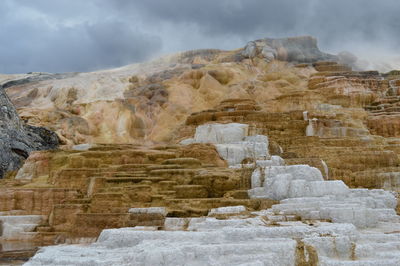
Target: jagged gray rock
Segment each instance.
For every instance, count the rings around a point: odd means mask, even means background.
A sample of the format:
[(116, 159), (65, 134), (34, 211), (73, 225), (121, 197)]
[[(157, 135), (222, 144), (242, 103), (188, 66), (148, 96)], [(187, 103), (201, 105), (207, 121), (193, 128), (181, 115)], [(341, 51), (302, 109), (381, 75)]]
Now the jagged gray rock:
[(337, 61), (338, 57), (337, 56), (321, 52), (317, 45), (317, 41), (314, 37), (308, 36), (300, 36), (302, 37), (284, 38), (276, 39), (268, 38), (252, 41), (251, 41), (246, 45), (241, 53), (242, 56), (246, 58), (253, 58), (258, 57), (266, 59), (268, 61), (275, 59), (291, 62), (308, 63), (327, 60), (332, 61)]
[(20, 119), (16, 110), (12, 103), (5, 92), (2, 86), (0, 84), (0, 179), (4, 176), (5, 173), (18, 169), (31, 152), (35, 150), (48, 150), (57, 148), (58, 144), (58, 137), (54, 132), (42, 127), (36, 127), (26, 124)]

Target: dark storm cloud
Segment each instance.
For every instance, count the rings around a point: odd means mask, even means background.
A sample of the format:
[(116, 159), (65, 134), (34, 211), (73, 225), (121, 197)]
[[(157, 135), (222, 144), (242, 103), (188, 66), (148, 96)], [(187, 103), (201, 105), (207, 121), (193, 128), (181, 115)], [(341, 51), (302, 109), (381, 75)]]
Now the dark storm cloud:
[(86, 71), (122, 65), (148, 59), (153, 56), (180, 50), (203, 48), (214, 48), (229, 49), (241, 47), (249, 40), (267, 37), (283, 37), (299, 35), (312, 35), (318, 38), (321, 49), (332, 52), (347, 50), (361, 54), (397, 53), (400, 46), (400, 2), (396, 0), (302, 0), (139, 0), (135, 1), (121, 0), (88, 0), (82, 1), (60, 0), (6, 0), (0, 2), (0, 32), (3, 38), (0, 44), (0, 72), (6, 73), (34, 71)]
[(267, 1), (263, 0), (223, 0), (217, 1), (213, 0), (191, 1), (180, 0), (164, 1), (149, 0), (145, 1), (133, 2), (118, 0), (111, 2), (115, 9), (126, 15), (129, 10), (136, 8), (140, 10), (146, 20), (151, 23), (162, 23), (162, 21), (180, 25), (191, 24), (197, 25), (202, 32), (209, 35), (216, 36), (225, 35), (229, 34), (243, 36), (248, 36), (258, 31), (269, 30), (283, 35), (294, 30), (294, 25), (303, 21), (304, 11), (298, 9), (299, 6), (307, 7), (313, 1), (302, 1), (304, 3), (299, 5), (300, 1), (292, 0)]
[(204, 0), (200, 1), (174, 0), (166, 1), (148, 0), (133, 4), (128, 1), (120, 0), (113, 2), (117, 7), (125, 7), (119, 10), (128, 10), (135, 6), (139, 8), (145, 13), (148, 20), (157, 21), (161, 20), (176, 24), (191, 23), (199, 26), (203, 33), (214, 35), (229, 34), (248, 37), (285, 36), (304, 34), (316, 35), (325, 46), (335, 45), (354, 40), (372, 42), (385, 41), (389, 40), (391, 45), (398, 47), (400, 43), (400, 2), (396, 0), (383, 0), (379, 1), (367, 0), (305, 0), (301, 1), (295, 0), (248, 0), (244, 1), (236, 0)]
[(33, 71), (58, 72), (83, 71), (119, 66), (146, 59), (151, 55), (161, 49), (161, 39), (156, 35), (144, 32), (133, 25), (127, 20), (120, 19), (109, 15), (107, 10), (102, 10), (100, 6), (95, 5), (96, 1), (42, 1), (6, 1), (0, 3), (0, 16), (1, 20), (0, 31), (2, 38), (0, 45), (0, 73), (17, 73)]

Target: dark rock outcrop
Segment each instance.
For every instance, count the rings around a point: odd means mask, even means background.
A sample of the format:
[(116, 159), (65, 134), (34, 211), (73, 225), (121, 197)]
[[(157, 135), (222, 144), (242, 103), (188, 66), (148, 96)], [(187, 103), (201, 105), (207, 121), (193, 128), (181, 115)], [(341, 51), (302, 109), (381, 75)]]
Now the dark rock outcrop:
[(29, 72), (31, 73), (27, 73), (25, 77), (21, 78), (19, 78), (7, 81), (2, 84), (3, 89), (6, 89), (13, 86), (19, 86), (30, 83), (34, 82), (38, 82), (48, 80), (63, 79), (67, 78), (72, 77), (78, 74), (79, 73), (74, 72), (66, 73), (54, 73), (56, 74), (51, 73), (35, 72)]
[(37, 150), (48, 150), (57, 148), (58, 144), (58, 138), (56, 134), (46, 128), (40, 127), (36, 127), (25, 124), (19, 117), (15, 108), (6, 94), (2, 86), (0, 86), (0, 178), (2, 178), (7, 172), (15, 170), (19, 168), (25, 159), (29, 156), (30, 152)]

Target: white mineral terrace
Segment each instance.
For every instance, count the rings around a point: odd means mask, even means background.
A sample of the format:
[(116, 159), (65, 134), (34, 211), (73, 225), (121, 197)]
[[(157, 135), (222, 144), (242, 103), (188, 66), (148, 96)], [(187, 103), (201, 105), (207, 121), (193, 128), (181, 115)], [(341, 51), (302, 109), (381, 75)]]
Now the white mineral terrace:
[(40, 215), (21, 215), (3, 216), (3, 213), (0, 213), (0, 221), (1, 229), (0, 240), (11, 241), (28, 241), (34, 238), (37, 232), (33, 232), (37, 226), (41, 224), (46, 218)]
[[(185, 140), (184, 143), (203, 142), (214, 143), (223, 158), (227, 159), (231, 166), (238, 164), (248, 156), (256, 160), (251, 180), (252, 187), (249, 191), (249, 196), (255, 198), (269, 198), (281, 201), (270, 209), (250, 213), (244, 206), (235, 206), (212, 209), (207, 217), (195, 218), (166, 218), (163, 228), (149, 227), (124, 228), (104, 230), (95, 244), (86, 245), (61, 245), (42, 248), (26, 265), (172, 265), (271, 265), (275, 266), (284, 265), (400, 265), (400, 217), (395, 214), (396, 198), (391, 192), (382, 190), (350, 189), (341, 181), (325, 181), (318, 169), (305, 165), (285, 166), (283, 158), (275, 156), (269, 157), (267, 136), (247, 136), (247, 125), (237, 124), (210, 124), (197, 128), (195, 139)], [(164, 208), (146, 209), (130, 209), (131, 213), (166, 213)]]
[(226, 160), (230, 166), (233, 166), (241, 163), (246, 158), (256, 158), (265, 159), (269, 157), (268, 148), (268, 138), (262, 135), (248, 136), (248, 124), (231, 123), (229, 124), (209, 124), (198, 126), (194, 138), (182, 140), (181, 144), (200, 143), (213, 143), (222, 158)]

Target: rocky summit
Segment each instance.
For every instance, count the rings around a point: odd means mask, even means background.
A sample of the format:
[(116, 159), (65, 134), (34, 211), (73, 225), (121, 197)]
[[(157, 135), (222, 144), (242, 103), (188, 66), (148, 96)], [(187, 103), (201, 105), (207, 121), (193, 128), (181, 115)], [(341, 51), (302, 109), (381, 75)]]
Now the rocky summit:
[(0, 260), (24, 259), (30, 265), (400, 265), (400, 124), (398, 120), (400, 101), (400, 73), (397, 69), (387, 73), (353, 70), (352, 63), (341, 56), (320, 52), (314, 38), (306, 36), (280, 39), (267, 38), (249, 42), (242, 48), (230, 51), (212, 49), (189, 51), (163, 57), (149, 62), (88, 73), (0, 75), (0, 149), (0, 185), (0, 241), (2, 245)]

